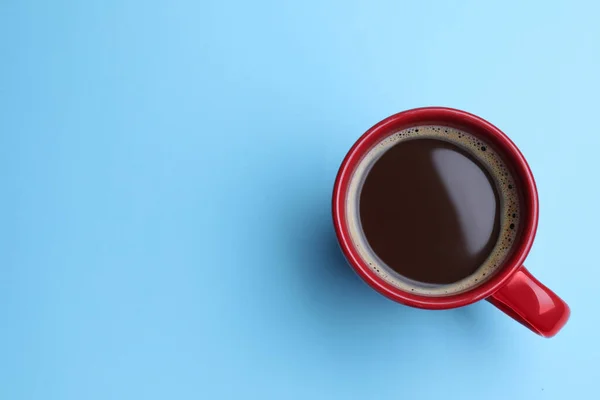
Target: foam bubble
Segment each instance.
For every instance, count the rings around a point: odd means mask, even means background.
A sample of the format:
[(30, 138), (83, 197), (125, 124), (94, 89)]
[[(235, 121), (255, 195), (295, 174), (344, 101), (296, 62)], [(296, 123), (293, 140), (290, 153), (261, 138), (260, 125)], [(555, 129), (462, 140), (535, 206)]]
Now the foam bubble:
[[(346, 200), (346, 217), (352, 241), (364, 262), (381, 278), (402, 290), (429, 296), (443, 296), (459, 293), (481, 284), (491, 277), (498, 270), (509, 255), (520, 226), (519, 194), (515, 189), (515, 182), (502, 158), (488, 143), (466, 132), (453, 128), (439, 125), (433, 126), (428, 125), (405, 129), (391, 134), (380, 141), (365, 155), (356, 168), (351, 179)], [(371, 167), (389, 148), (403, 141), (421, 138), (430, 138), (448, 141), (463, 148), (484, 165), (494, 180), (499, 194), (501, 211), (500, 220), (500, 234), (497, 243), (484, 263), (471, 275), (455, 283), (444, 285), (431, 285), (413, 281), (400, 275), (384, 263), (370, 247), (361, 228), (359, 212), (359, 202), (362, 185)]]

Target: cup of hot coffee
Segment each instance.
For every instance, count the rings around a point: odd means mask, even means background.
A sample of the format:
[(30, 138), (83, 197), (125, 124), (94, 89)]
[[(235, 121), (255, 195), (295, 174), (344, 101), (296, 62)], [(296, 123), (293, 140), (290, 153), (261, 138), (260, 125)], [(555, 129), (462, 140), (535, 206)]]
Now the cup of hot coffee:
[(565, 325), (570, 313), (568, 305), (534, 277), (523, 265), (535, 237), (538, 219), (538, 197), (535, 182), (526, 160), (512, 141), (492, 124), (470, 113), (448, 108), (428, 107), (401, 112), (380, 122), (367, 131), (348, 152), (338, 172), (333, 193), (333, 219), (340, 246), (351, 266), (369, 285), (382, 294), (405, 305), (427, 309), (446, 309), (464, 306), (485, 298), (502, 311), (536, 333), (545, 337), (552, 337)]

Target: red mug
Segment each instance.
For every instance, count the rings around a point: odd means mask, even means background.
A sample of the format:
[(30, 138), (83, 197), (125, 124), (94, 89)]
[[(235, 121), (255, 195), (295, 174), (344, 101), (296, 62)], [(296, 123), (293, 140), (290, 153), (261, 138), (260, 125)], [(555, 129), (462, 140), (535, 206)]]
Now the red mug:
[[(513, 142), (498, 128), (479, 117), (460, 110), (438, 107), (427, 107), (405, 111), (386, 118), (369, 129), (352, 147), (341, 164), (334, 186), (333, 197), (333, 218), (338, 241), (347, 260), (360, 277), (373, 288), (390, 299), (409, 306), (432, 310), (449, 309), (469, 305), (484, 298), (518, 322), (541, 336), (552, 337), (566, 324), (570, 314), (569, 306), (553, 292), (537, 280), (523, 265), (535, 237), (538, 221), (538, 196), (535, 182), (526, 160)], [(421, 125), (440, 125), (460, 129), (479, 137), (494, 147), (511, 167), (514, 172), (514, 177), (523, 194), (523, 230), (509, 257), (505, 259), (497, 273), (484, 282), (465, 291), (444, 296), (426, 296), (405, 291), (385, 281), (372, 270), (361, 257), (351, 239), (346, 214), (346, 199), (352, 174), (364, 155), (384, 138), (401, 130)]]

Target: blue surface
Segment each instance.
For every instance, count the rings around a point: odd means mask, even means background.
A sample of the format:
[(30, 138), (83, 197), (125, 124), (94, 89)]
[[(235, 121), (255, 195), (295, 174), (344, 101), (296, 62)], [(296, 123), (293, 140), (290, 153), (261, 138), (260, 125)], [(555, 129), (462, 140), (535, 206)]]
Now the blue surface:
[[(278, 1), (52, 1), (2, 0), (0, 7), (0, 399), (215, 399), (219, 398), (538, 399), (589, 398), (599, 381), (598, 309), (599, 137), (596, 121), (600, 83), (600, 7), (596, 1), (479, 2), (387, 1), (306, 1), (285, 5)], [(484, 302), (460, 310), (429, 312), (405, 308), (373, 292), (348, 269), (336, 246), (330, 218), (330, 195), (336, 170), (349, 147), (370, 125), (399, 110), (426, 105), (454, 106), (481, 115), (508, 133), (527, 157), (538, 182), (541, 202), (539, 234), (526, 266), (572, 305), (572, 318), (563, 332), (550, 341), (537, 337)]]

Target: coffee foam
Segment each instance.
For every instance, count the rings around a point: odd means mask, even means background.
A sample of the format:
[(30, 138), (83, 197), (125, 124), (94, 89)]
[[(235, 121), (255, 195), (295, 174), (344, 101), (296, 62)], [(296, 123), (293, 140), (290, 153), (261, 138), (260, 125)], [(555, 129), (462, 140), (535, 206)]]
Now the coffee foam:
[[(484, 141), (466, 132), (450, 127), (436, 125), (434, 126), (419, 126), (406, 129), (391, 134), (378, 143), (365, 155), (356, 168), (350, 181), (346, 203), (346, 217), (351, 238), (362, 259), (377, 275), (390, 284), (404, 291), (430, 296), (443, 296), (455, 294), (465, 291), (484, 282), (496, 272), (509, 255), (520, 225), (520, 211), (519, 196), (514, 180), (504, 162), (497, 152)], [(459, 281), (449, 284), (442, 285), (417, 282), (400, 275), (382, 261), (371, 248), (366, 239), (361, 226), (359, 210), (360, 195), (365, 178), (376, 161), (390, 148), (404, 141), (416, 139), (435, 139), (447, 141), (464, 149), (483, 164), (493, 179), (500, 198), (500, 234), (497, 242), (487, 259), (474, 273)]]

